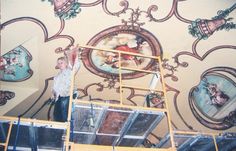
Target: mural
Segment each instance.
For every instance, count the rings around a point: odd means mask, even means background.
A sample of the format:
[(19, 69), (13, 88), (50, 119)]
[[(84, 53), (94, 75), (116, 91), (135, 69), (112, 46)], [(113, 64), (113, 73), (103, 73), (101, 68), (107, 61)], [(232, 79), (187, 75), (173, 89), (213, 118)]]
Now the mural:
[(31, 54), (27, 51), (27, 49), (20, 45), (20, 46), (17, 47), (0, 57), (0, 80), (5, 81), (14, 82), (26, 80), (32, 76), (33, 72), (30, 68), (29, 64), (32, 59), (32, 58)]
[[(129, 29), (125, 29), (125, 26), (120, 25), (120, 26), (111, 27), (99, 33), (92, 38), (88, 43), (88, 45), (97, 46), (95, 47), (110, 49), (114, 49), (118, 51), (129, 52), (134, 53), (151, 56), (159, 56), (163, 53), (159, 42), (151, 33), (144, 29), (140, 31), (133, 30)], [(115, 76), (119, 76), (119, 57), (118, 53), (104, 51), (94, 50), (89, 49), (85, 48), (83, 51), (82, 60), (86, 68), (93, 73), (102, 77), (107, 77), (107, 75)], [(156, 61), (152, 59), (131, 55), (125, 54), (121, 54), (121, 67), (129, 67), (138, 69), (149, 70), (154, 70), (156, 67)], [(122, 78), (127, 79), (131, 79), (143, 76), (147, 73), (142, 73), (129, 70), (122, 70)]]
[[(233, 18), (228, 16), (236, 9), (236, 3), (226, 9), (218, 11), (216, 16), (209, 18), (200, 18), (191, 20), (183, 17), (179, 12), (183, 12), (178, 5), (187, 2), (183, 0), (173, 0), (166, 14), (153, 14), (161, 9), (156, 1), (154, 5), (147, 6), (147, 10), (141, 10), (141, 8), (132, 8), (128, 1), (122, 0), (114, 2), (107, 0), (98, 0), (88, 3), (77, 2), (77, 0), (46, 0), (54, 6), (52, 13), (55, 13), (60, 22), (60, 27), (54, 35), (49, 36), (47, 26), (37, 18), (29, 17), (24, 17), (14, 18), (1, 24), (1, 30), (14, 23), (22, 21), (26, 21), (37, 24), (42, 30), (45, 43), (54, 40), (64, 40), (70, 42), (65, 48), (57, 47), (54, 53), (62, 53), (74, 44), (75, 38), (69, 35), (62, 33), (65, 27), (65, 20), (75, 18), (81, 12), (81, 8), (86, 8), (101, 5), (101, 9), (108, 15), (116, 17), (120, 19), (122, 24), (110, 25), (105, 27), (94, 34), (87, 43), (88, 45), (120, 51), (146, 55), (161, 56), (165, 73), (164, 78), (168, 80), (173, 80), (166, 84), (167, 92), (173, 94), (173, 108), (181, 120), (186, 127), (192, 130), (194, 128), (182, 114), (182, 112), (179, 108), (178, 103), (183, 103), (183, 99), (179, 98), (181, 93), (180, 89), (173, 86), (175, 82), (179, 82), (181, 75), (175, 74), (185, 67), (188, 75), (192, 70), (185, 58), (190, 56), (190, 60), (195, 60), (204, 62), (207, 57), (211, 55), (216, 51), (235, 50), (236, 46), (231, 44), (222, 44), (215, 46), (213, 45), (218, 43), (214, 41), (210, 48), (203, 50), (197, 50), (197, 46), (204, 40), (211, 42), (208, 38), (218, 31), (223, 29), (230, 31), (236, 28)], [(235, 74), (235, 68), (223, 67), (215, 67), (204, 72), (198, 85), (192, 88), (186, 88), (189, 93), (189, 98), (184, 98), (184, 100), (189, 100), (189, 107), (196, 118), (201, 124), (209, 128), (222, 130), (230, 128), (235, 125), (235, 97), (235, 79), (231, 79)], [(93, 74), (102, 77), (104, 81), (95, 83), (90, 83), (78, 90), (83, 94), (79, 97), (87, 97), (90, 87), (96, 87), (96, 90), (102, 93), (106, 89), (120, 89), (115, 84), (119, 82), (118, 75), (118, 53), (112, 52), (106, 53), (92, 49), (82, 49), (82, 61), (87, 70)], [(173, 54), (172, 61), (163, 57), (164, 51), (164, 44), (159, 42), (160, 37), (153, 33), (154, 28), (147, 29), (144, 25), (148, 24), (153, 26), (164, 23), (171, 22), (173, 18), (185, 25), (184, 28), (188, 27), (189, 33), (182, 33), (188, 35), (190, 40), (191, 35), (196, 38), (192, 43), (189, 42), (189, 49), (186, 47), (179, 50), (173, 50), (177, 54)], [(6, 81), (19, 81), (27, 79), (32, 75), (32, 71), (29, 66), (23, 65), (21, 61), (17, 63), (12, 63), (23, 58), (19, 57), (16, 51), (10, 55), (1, 57), (1, 80)], [(152, 60), (130, 55), (121, 55), (121, 65), (124, 67), (135, 67), (139, 69), (150, 70), (156, 70), (156, 66)], [(122, 78), (128, 80), (142, 77), (148, 75), (145, 73), (141, 73), (133, 71), (122, 70)], [(164, 108), (163, 102), (160, 96), (150, 96), (152, 106), (160, 108)], [(127, 99), (134, 105), (138, 105), (132, 99), (137, 96), (146, 97), (131, 89)], [(118, 4), (118, 11), (112, 11), (113, 7), (109, 8), (108, 1), (114, 5)], [(167, 29), (166, 34), (175, 36), (175, 33), (170, 33)], [(28, 65), (32, 57), (27, 57)], [(44, 91), (35, 102), (43, 95)], [(96, 98), (97, 100), (104, 101), (100, 98)], [(117, 99), (112, 101), (118, 103)], [(156, 18), (160, 16), (165, 16), (161, 18)], [(229, 77), (227, 73), (231, 73)], [(16, 49), (21, 51), (21, 48)], [(173, 124), (176, 129), (179, 129)], [(176, 28), (176, 26), (171, 27)]]
[[(215, 129), (225, 129), (232, 126), (236, 124), (236, 123), (232, 124), (225, 123), (225, 118), (229, 119), (228, 115), (229, 116), (233, 116), (231, 115), (236, 109), (236, 85), (235, 81), (236, 73), (234, 69), (225, 67), (226, 68), (218, 67), (207, 70), (203, 75), (202, 75), (200, 83), (190, 91), (190, 106), (192, 107), (193, 113), (201, 123), (208, 127)], [(201, 122), (205, 119), (197, 112), (199, 112), (205, 116), (209, 121), (207, 122)], [(222, 125), (214, 125), (214, 123), (218, 123)], [(233, 80), (231, 76), (235, 77), (234, 78)]]

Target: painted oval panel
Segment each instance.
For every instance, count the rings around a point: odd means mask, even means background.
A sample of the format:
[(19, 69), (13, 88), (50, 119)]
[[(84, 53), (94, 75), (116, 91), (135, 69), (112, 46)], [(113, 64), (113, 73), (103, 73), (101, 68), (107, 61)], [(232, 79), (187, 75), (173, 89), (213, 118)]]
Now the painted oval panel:
[(33, 73), (32, 69), (31, 69), (29, 64), (32, 60), (32, 56), (31, 55), (27, 50), (27, 49), (20, 45), (21, 46), (19, 46), (8, 52), (1, 57), (0, 58), (0, 80), (5, 81), (12, 82), (16, 82), (23, 81), (31, 77)]
[[(230, 112), (234, 111), (236, 108), (236, 84), (234, 80), (231, 78), (235, 78), (236, 74), (236, 73), (228, 71), (227, 73), (226, 67), (225, 70), (219, 71), (208, 72), (202, 76), (202, 78), (199, 84), (192, 90), (191, 95), (191, 99), (199, 112), (209, 119), (216, 122), (222, 122), (225, 118), (225, 117), (229, 116)], [(232, 73), (231, 76), (229, 73)]]
[[(122, 26), (116, 26), (107, 29), (99, 33), (92, 38), (88, 43), (88, 45), (96, 47), (103, 49), (110, 49), (119, 51), (135, 53), (144, 55), (153, 56), (161, 56), (162, 52), (160, 44), (156, 38), (149, 32), (144, 29), (142, 29), (139, 31), (127, 29), (123, 29)], [(86, 48), (83, 52), (82, 59), (84, 64), (87, 69), (93, 73), (102, 77), (113, 76), (119, 76), (119, 57), (118, 53), (106, 51), (95, 50)], [(121, 54), (121, 66), (126, 67), (147, 70), (152, 70), (154, 67), (156, 61), (152, 59), (131, 55)], [(121, 74), (123, 79), (127, 79), (136, 78), (146, 75), (146, 73), (141, 73), (136, 71), (126, 70), (122, 70)]]

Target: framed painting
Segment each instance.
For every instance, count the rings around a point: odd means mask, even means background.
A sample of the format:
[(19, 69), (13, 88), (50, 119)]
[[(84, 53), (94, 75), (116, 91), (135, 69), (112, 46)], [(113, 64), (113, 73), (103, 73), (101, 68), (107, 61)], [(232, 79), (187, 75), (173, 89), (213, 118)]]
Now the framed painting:
[[(121, 26), (116, 26), (104, 30), (99, 33), (92, 38), (87, 45), (92, 46), (103, 49), (110, 50), (135, 53), (150, 56), (162, 56), (162, 49), (160, 44), (156, 38), (151, 33), (144, 29), (139, 30), (125, 29)], [(113, 76), (119, 76), (119, 57), (118, 53), (106, 51), (89, 49), (90, 48), (85, 48), (82, 55), (82, 59), (84, 64), (86, 68), (94, 74), (102, 77)], [(126, 54), (121, 54), (120, 63), (122, 67), (127, 67), (145, 70), (154, 70), (156, 61), (153, 59)], [(141, 77), (148, 73), (144, 73), (130, 70), (122, 70), (121, 73), (123, 79), (129, 79)]]

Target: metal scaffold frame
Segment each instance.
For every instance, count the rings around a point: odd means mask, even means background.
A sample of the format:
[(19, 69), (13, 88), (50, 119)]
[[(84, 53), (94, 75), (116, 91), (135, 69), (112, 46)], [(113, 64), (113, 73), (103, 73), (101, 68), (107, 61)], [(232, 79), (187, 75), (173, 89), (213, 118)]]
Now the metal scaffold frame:
[[(120, 88), (119, 90), (120, 94), (119, 99), (120, 97), (120, 104), (112, 104), (92, 101), (76, 100), (73, 99), (73, 91), (75, 78), (72, 75), (71, 79), (70, 98), (68, 113), (68, 117), (67, 122), (63, 123), (59, 122), (48, 121), (22, 118), (20, 119), (22, 123), (31, 124), (35, 126), (44, 126), (56, 128), (61, 129), (65, 129), (66, 131), (64, 142), (63, 150), (72, 150), (94, 151), (94, 150), (99, 151), (128, 151), (126, 150), (134, 151), (132, 150), (139, 151), (151, 151), (158, 150), (162, 151), (173, 150), (177, 150), (174, 136), (179, 135), (206, 135), (212, 137), (215, 146), (215, 150), (218, 151), (217, 143), (216, 138), (219, 134), (208, 133), (204, 133), (185, 131), (176, 131), (172, 129), (171, 122), (171, 116), (170, 112), (169, 103), (167, 100), (166, 91), (165, 81), (164, 80), (162, 64), (160, 56), (148, 56), (140, 54), (128, 52), (120, 51), (109, 49), (98, 48), (85, 45), (80, 45), (79, 48), (86, 48), (94, 50), (103, 51), (107, 51), (115, 53), (118, 53), (119, 59), (119, 84)], [(163, 149), (164, 148), (144, 148), (132, 147), (110, 146), (99, 145), (83, 144), (77, 144), (70, 141), (72, 107), (72, 103), (79, 104), (87, 104), (88, 106), (92, 103), (94, 105), (109, 107), (125, 108), (137, 110), (143, 110), (153, 112), (161, 112), (166, 114), (169, 134), (165, 138), (161, 143), (165, 143), (167, 139), (170, 141), (170, 145), (171, 147)], [(161, 91), (152, 87), (150, 88), (127, 85), (123, 84), (122, 74), (122, 70), (128, 70), (153, 74), (160, 73), (159, 79), (164, 97), (165, 108), (154, 108), (139, 106), (132, 106), (123, 104), (123, 88), (128, 88), (126, 87), (147, 91), (154, 91), (152, 92)], [(121, 54), (131, 55), (136, 56), (143, 57), (151, 59), (155, 59), (159, 66), (159, 71), (150, 71), (132, 68), (124, 67), (121, 66)], [(12, 128), (14, 124), (16, 125), (19, 119), (16, 117), (12, 117), (0, 116), (0, 122), (8, 122), (9, 126), (5, 142), (0, 142), (0, 145), (5, 147), (5, 151), (6, 151), (8, 146)], [(72, 72), (75, 73), (74, 69)], [(155, 122), (158, 123), (158, 120)]]

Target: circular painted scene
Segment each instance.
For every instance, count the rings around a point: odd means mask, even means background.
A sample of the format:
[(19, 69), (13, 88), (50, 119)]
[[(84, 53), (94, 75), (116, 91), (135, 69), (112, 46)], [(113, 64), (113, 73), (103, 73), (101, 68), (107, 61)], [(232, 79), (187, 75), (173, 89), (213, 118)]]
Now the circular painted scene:
[[(122, 52), (125, 52), (150, 56), (160, 56), (162, 53), (161, 47), (157, 39), (149, 32), (143, 29), (141, 31), (131, 30), (125, 30), (121, 28), (123, 26), (117, 26), (105, 30), (99, 33), (92, 38), (88, 43), (88, 45), (103, 49), (121, 51), (120, 59), (120, 64), (119, 62), (119, 53), (109, 51), (95, 50), (86, 48), (83, 52), (82, 59), (84, 64), (87, 69), (93, 73), (102, 77), (107, 77), (108, 75), (113, 76), (119, 76), (119, 64), (123, 67), (125, 67), (146, 70), (153, 70), (156, 66), (157, 61), (153, 59), (137, 56), (129, 54), (122, 54)], [(123, 79), (127, 79), (136, 78), (146, 75), (146, 73), (139, 72), (130, 70), (122, 70), (121, 73)]]

